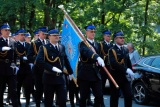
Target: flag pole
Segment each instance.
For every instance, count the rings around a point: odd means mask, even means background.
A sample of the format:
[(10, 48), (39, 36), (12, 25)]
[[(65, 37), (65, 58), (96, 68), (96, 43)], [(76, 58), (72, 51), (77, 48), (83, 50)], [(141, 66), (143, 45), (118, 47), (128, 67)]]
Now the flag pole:
[[(95, 53), (96, 53), (93, 47), (91, 46), (83, 35), (79, 28), (78, 28), (74, 22), (68, 14), (64, 8), (64, 6), (62, 5), (57, 6), (64, 12), (65, 16), (72, 24), (74, 28), (79, 35), (83, 40), (87, 47), (88, 47)], [(103, 67), (104, 71), (106, 72), (108, 76), (115, 86), (117, 88), (119, 88), (118, 84), (116, 82), (109, 72), (106, 67)]]

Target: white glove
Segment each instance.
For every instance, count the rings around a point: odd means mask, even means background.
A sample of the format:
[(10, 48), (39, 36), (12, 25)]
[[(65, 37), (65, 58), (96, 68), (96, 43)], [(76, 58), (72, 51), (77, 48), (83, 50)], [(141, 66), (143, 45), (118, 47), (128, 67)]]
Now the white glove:
[(19, 70), (19, 68), (18, 67), (14, 68), (16, 69), (16, 73), (14, 74), (17, 74)]
[(23, 56), (23, 60), (28, 60), (26, 56)]
[(69, 75), (69, 77), (70, 82), (73, 78), (73, 74)]
[(126, 74), (126, 77), (128, 81), (131, 81), (132, 80), (130, 75), (128, 74)]
[(99, 65), (103, 67), (105, 66), (104, 61), (101, 57), (98, 57), (97, 60)]
[(132, 80), (134, 79), (134, 75), (135, 75), (131, 69), (129, 68), (127, 68), (126, 74), (127, 72)]
[(53, 66), (52, 71), (59, 73), (63, 73), (62, 72), (59, 68), (55, 67), (54, 68)]
[(2, 46), (2, 51), (8, 51), (12, 48), (5, 46), (3, 48)]
[(33, 63), (29, 63), (31, 70), (33, 67)]

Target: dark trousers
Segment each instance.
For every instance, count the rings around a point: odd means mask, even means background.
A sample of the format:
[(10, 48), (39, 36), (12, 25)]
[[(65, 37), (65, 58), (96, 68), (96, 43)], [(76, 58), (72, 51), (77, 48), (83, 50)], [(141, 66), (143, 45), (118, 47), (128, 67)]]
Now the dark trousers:
[(91, 87), (94, 97), (95, 97), (94, 102), (94, 107), (100, 107), (102, 103), (103, 99), (102, 88), (102, 83), (99, 79), (99, 81), (92, 81), (82, 80), (78, 80), (78, 84), (80, 89), (80, 107), (86, 107), (86, 101), (90, 93), (90, 89)]
[(101, 74), (102, 80), (102, 89), (104, 95), (105, 89), (106, 80), (108, 79), (107, 74), (103, 74), (102, 76)]
[(74, 105), (74, 94), (76, 97), (76, 101), (79, 101), (79, 95), (78, 97), (79, 89), (76, 85), (73, 80), (70, 81), (69, 79), (69, 97), (71, 105)]
[[(132, 107), (132, 98), (131, 89), (130, 82), (126, 81), (128, 82), (126, 82), (119, 84), (119, 86), (122, 91), (124, 95), (124, 103), (125, 107)], [(114, 86), (112, 82), (110, 82), (110, 89), (111, 87), (110, 91), (111, 89), (110, 103), (110, 107), (118, 107), (119, 92), (119, 89), (118, 89)]]
[(3, 98), (4, 88), (6, 87), (3, 87), (7, 85), (5, 84), (8, 84), (8, 90), (12, 103), (13, 107), (18, 107), (17, 93), (16, 89), (17, 91), (17, 79), (16, 75), (12, 75), (8, 76), (4, 75), (0, 75), (0, 95), (1, 93), (0, 100), (0, 107), (3, 107)]
[(43, 94), (43, 88), (42, 77), (42, 73), (40, 74), (35, 74), (35, 85), (36, 91), (35, 95), (36, 107), (40, 107), (40, 102), (42, 98)]
[(66, 107), (66, 88), (65, 84), (44, 84), (44, 89), (45, 103), (44, 101), (45, 107), (52, 107), (53, 105), (53, 101), (54, 93), (58, 94), (55, 96), (57, 96), (57, 100), (59, 105), (59, 107)]
[(17, 86), (17, 90), (18, 100), (20, 104), (20, 95), (22, 85), (24, 88), (24, 92), (26, 99), (26, 103), (29, 104), (30, 102), (30, 97), (32, 86), (31, 88), (32, 84), (32, 75), (30, 74), (19, 74), (18, 72), (17, 77), (17, 82), (18, 80)]

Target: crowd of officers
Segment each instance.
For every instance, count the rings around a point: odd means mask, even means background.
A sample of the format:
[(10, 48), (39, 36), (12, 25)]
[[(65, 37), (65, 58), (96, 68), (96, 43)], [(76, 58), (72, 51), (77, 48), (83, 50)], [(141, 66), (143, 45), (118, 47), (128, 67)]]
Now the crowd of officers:
[[(10, 26), (6, 23), (0, 26), (1, 37), (0, 38), (0, 103), (0, 107), (3, 107), (3, 95), (7, 84), (8, 87), (8, 96), (11, 100), (13, 107), (21, 107), (21, 103), (20, 99), (22, 86), (24, 89), (24, 93), (26, 100), (25, 107), (30, 107), (30, 97), (31, 93), (35, 99), (36, 107), (40, 107), (41, 100), (44, 93), (44, 107), (53, 107), (53, 101), (56, 94), (56, 104), (60, 107), (66, 107), (67, 94), (67, 90), (69, 90), (69, 96), (71, 107), (75, 107), (74, 100), (74, 94), (76, 97), (76, 104), (82, 107), (86, 107), (86, 105), (91, 105), (95, 107), (105, 107), (103, 95), (105, 88), (106, 79), (109, 79), (110, 83), (111, 92), (110, 103), (110, 107), (118, 107), (119, 90), (123, 91), (124, 99), (124, 103), (125, 107), (132, 107), (132, 96), (130, 84), (130, 80), (134, 79), (134, 74), (131, 69), (132, 69), (131, 63), (127, 49), (124, 45), (124, 35), (122, 31), (115, 32), (113, 36), (115, 44), (114, 45), (110, 42), (112, 34), (110, 30), (106, 30), (102, 32), (103, 34), (104, 41), (99, 43), (94, 40), (95, 36), (96, 28), (94, 25), (90, 24), (85, 27), (86, 33), (86, 39), (89, 44), (89, 46), (83, 41), (79, 43), (79, 47), (80, 55), (78, 67), (77, 80), (78, 88), (75, 84), (73, 80), (73, 72), (66, 54), (64, 45), (60, 44), (60, 35), (58, 29), (52, 29), (48, 31), (47, 27), (41, 27), (37, 29), (34, 33), (34, 39), (31, 43), (31, 37), (29, 33), (27, 33), (25, 29), (20, 29), (16, 31), (15, 35), (10, 35)], [(112, 82), (111, 82), (103, 68), (106, 67), (109, 71), (119, 86), (119, 89), (116, 88)], [(90, 94), (93, 93), (94, 97), (94, 104), (90, 100)], [(64, 66), (67, 72), (64, 73)], [(65, 85), (69, 82), (69, 86)], [(48, 37), (48, 40), (45, 38)]]

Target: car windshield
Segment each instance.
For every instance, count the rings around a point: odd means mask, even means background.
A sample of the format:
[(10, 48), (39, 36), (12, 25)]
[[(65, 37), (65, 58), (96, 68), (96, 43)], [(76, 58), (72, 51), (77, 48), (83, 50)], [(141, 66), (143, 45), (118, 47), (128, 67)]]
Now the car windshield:
[(158, 58), (155, 58), (151, 64), (151, 66), (156, 68), (160, 68), (160, 57), (156, 57)]

